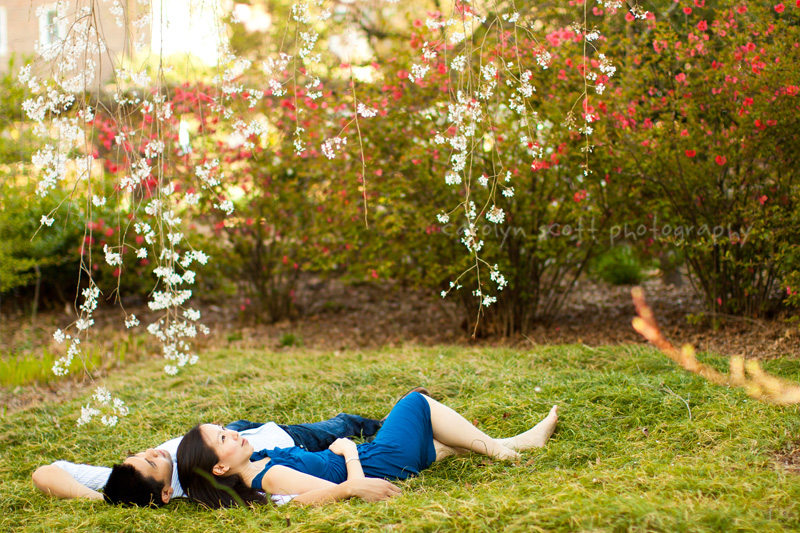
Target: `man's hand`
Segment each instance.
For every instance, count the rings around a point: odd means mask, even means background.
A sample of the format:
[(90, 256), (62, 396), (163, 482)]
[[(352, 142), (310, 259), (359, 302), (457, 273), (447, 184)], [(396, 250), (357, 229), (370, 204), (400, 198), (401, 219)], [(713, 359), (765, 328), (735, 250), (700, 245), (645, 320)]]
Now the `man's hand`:
[(341, 485), (347, 485), (351, 496), (360, 498), (366, 501), (371, 502), (384, 500), (401, 494), (401, 489), (390, 482), (383, 479), (367, 478), (362, 479), (348, 480)]
[(345, 457), (345, 459), (358, 456), (356, 445), (354, 442), (348, 439), (339, 438), (329, 446), (330, 450), (337, 455)]

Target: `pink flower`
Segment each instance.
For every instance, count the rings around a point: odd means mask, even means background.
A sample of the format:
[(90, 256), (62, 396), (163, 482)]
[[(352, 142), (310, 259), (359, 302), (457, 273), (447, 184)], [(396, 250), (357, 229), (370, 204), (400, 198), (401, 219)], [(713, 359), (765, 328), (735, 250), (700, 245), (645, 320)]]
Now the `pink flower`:
[(626, 12), (625, 18), (627, 22), (633, 22), (635, 19), (634, 15), (632, 13), (628, 12), (627, 14)]
[(785, 5), (782, 3), (780, 3), (774, 6), (774, 10), (778, 13), (783, 13), (785, 9)]
[(721, 166), (725, 165), (727, 161), (727, 159), (725, 156), (719, 155), (715, 158), (716, 165), (717, 164)]
[(768, 198), (766, 195), (762, 195), (759, 199), (760, 204), (763, 205), (767, 202)]
[(700, 22), (699, 22), (697, 26), (697, 29), (700, 31), (706, 31), (708, 28), (707, 22), (704, 20)]
[(694, 150), (686, 150), (685, 153), (686, 156), (690, 158), (694, 158), (696, 155), (696, 151)]
[(746, 5), (741, 5), (737, 7), (736, 10), (738, 14), (743, 14), (747, 12), (747, 9)]
[(683, 13), (686, 15), (690, 15), (692, 12), (692, 8), (688, 7), (684, 7), (683, 9)]
[(682, 83), (686, 80), (686, 76), (684, 73), (680, 73), (675, 76), (676, 81), (680, 82), (678, 83)]

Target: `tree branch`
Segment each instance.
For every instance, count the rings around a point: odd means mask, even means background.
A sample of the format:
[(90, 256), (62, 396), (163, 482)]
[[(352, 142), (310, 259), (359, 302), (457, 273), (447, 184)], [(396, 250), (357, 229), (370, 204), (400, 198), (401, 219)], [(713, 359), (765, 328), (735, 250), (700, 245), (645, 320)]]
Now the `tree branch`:
[(632, 324), (634, 329), (653, 344), (662, 352), (685, 369), (701, 376), (715, 384), (743, 388), (748, 395), (759, 400), (782, 405), (800, 404), (800, 385), (788, 381), (765, 373), (756, 359), (745, 360), (743, 356), (735, 356), (730, 359), (730, 374), (726, 375), (697, 360), (695, 349), (692, 345), (686, 344), (679, 350), (662, 335), (651, 309), (646, 303), (643, 290), (639, 287), (633, 287), (632, 292), (633, 301), (639, 316), (633, 319)]

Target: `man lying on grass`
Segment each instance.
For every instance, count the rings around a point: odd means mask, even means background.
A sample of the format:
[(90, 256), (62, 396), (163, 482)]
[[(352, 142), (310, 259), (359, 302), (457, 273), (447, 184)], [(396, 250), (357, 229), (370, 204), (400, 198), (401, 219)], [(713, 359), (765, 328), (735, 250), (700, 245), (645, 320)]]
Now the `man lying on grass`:
[(235, 431), (211, 424), (197, 425), (185, 435), (177, 450), (179, 479), (189, 498), (210, 508), (229, 507), (241, 503), (264, 504), (277, 495), (292, 497), (297, 504), (320, 503), (356, 497), (371, 501), (386, 499), (401, 491), (388, 480), (402, 480), (427, 468), (434, 462), (453, 455), (474, 452), (502, 460), (512, 460), (520, 457), (518, 452), (544, 446), (554, 431), (557, 421), (557, 406), (553, 407), (547, 417), (530, 430), (511, 438), (495, 439), (482, 432), (453, 410), (418, 392), (412, 392), (399, 401), (390, 412), (374, 441), (356, 446), (352, 441), (342, 439), (335, 441), (328, 450), (313, 452), (299, 448), (265, 449)]
[[(158, 446), (130, 456), (121, 463), (110, 468), (60, 461), (38, 468), (32, 475), (35, 486), (47, 495), (62, 498), (85, 498), (105, 501), (115, 504), (133, 504), (141, 506), (162, 506), (172, 498), (185, 496), (178, 479), (178, 465), (173, 461), (182, 437), (178, 437)], [(225, 427), (230, 431), (236, 432), (262, 448), (279, 448), (296, 446), (311, 451), (324, 450), (338, 438), (353, 436), (369, 437), (375, 434), (381, 425), (380, 421), (342, 413), (331, 419), (315, 423), (291, 425), (279, 425), (273, 422), (258, 424), (243, 420), (232, 423)]]

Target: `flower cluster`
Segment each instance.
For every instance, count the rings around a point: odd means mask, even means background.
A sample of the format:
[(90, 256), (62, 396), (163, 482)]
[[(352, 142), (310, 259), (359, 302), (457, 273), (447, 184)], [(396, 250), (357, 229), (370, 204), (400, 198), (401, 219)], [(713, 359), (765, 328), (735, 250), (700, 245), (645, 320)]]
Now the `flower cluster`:
[(112, 397), (111, 393), (104, 387), (98, 387), (92, 397), (92, 401), (81, 408), (81, 413), (76, 425), (81, 426), (87, 424), (95, 417), (99, 416), (103, 425), (109, 427), (113, 427), (117, 424), (119, 416), (125, 416), (129, 413), (129, 409), (121, 399), (116, 397)]

